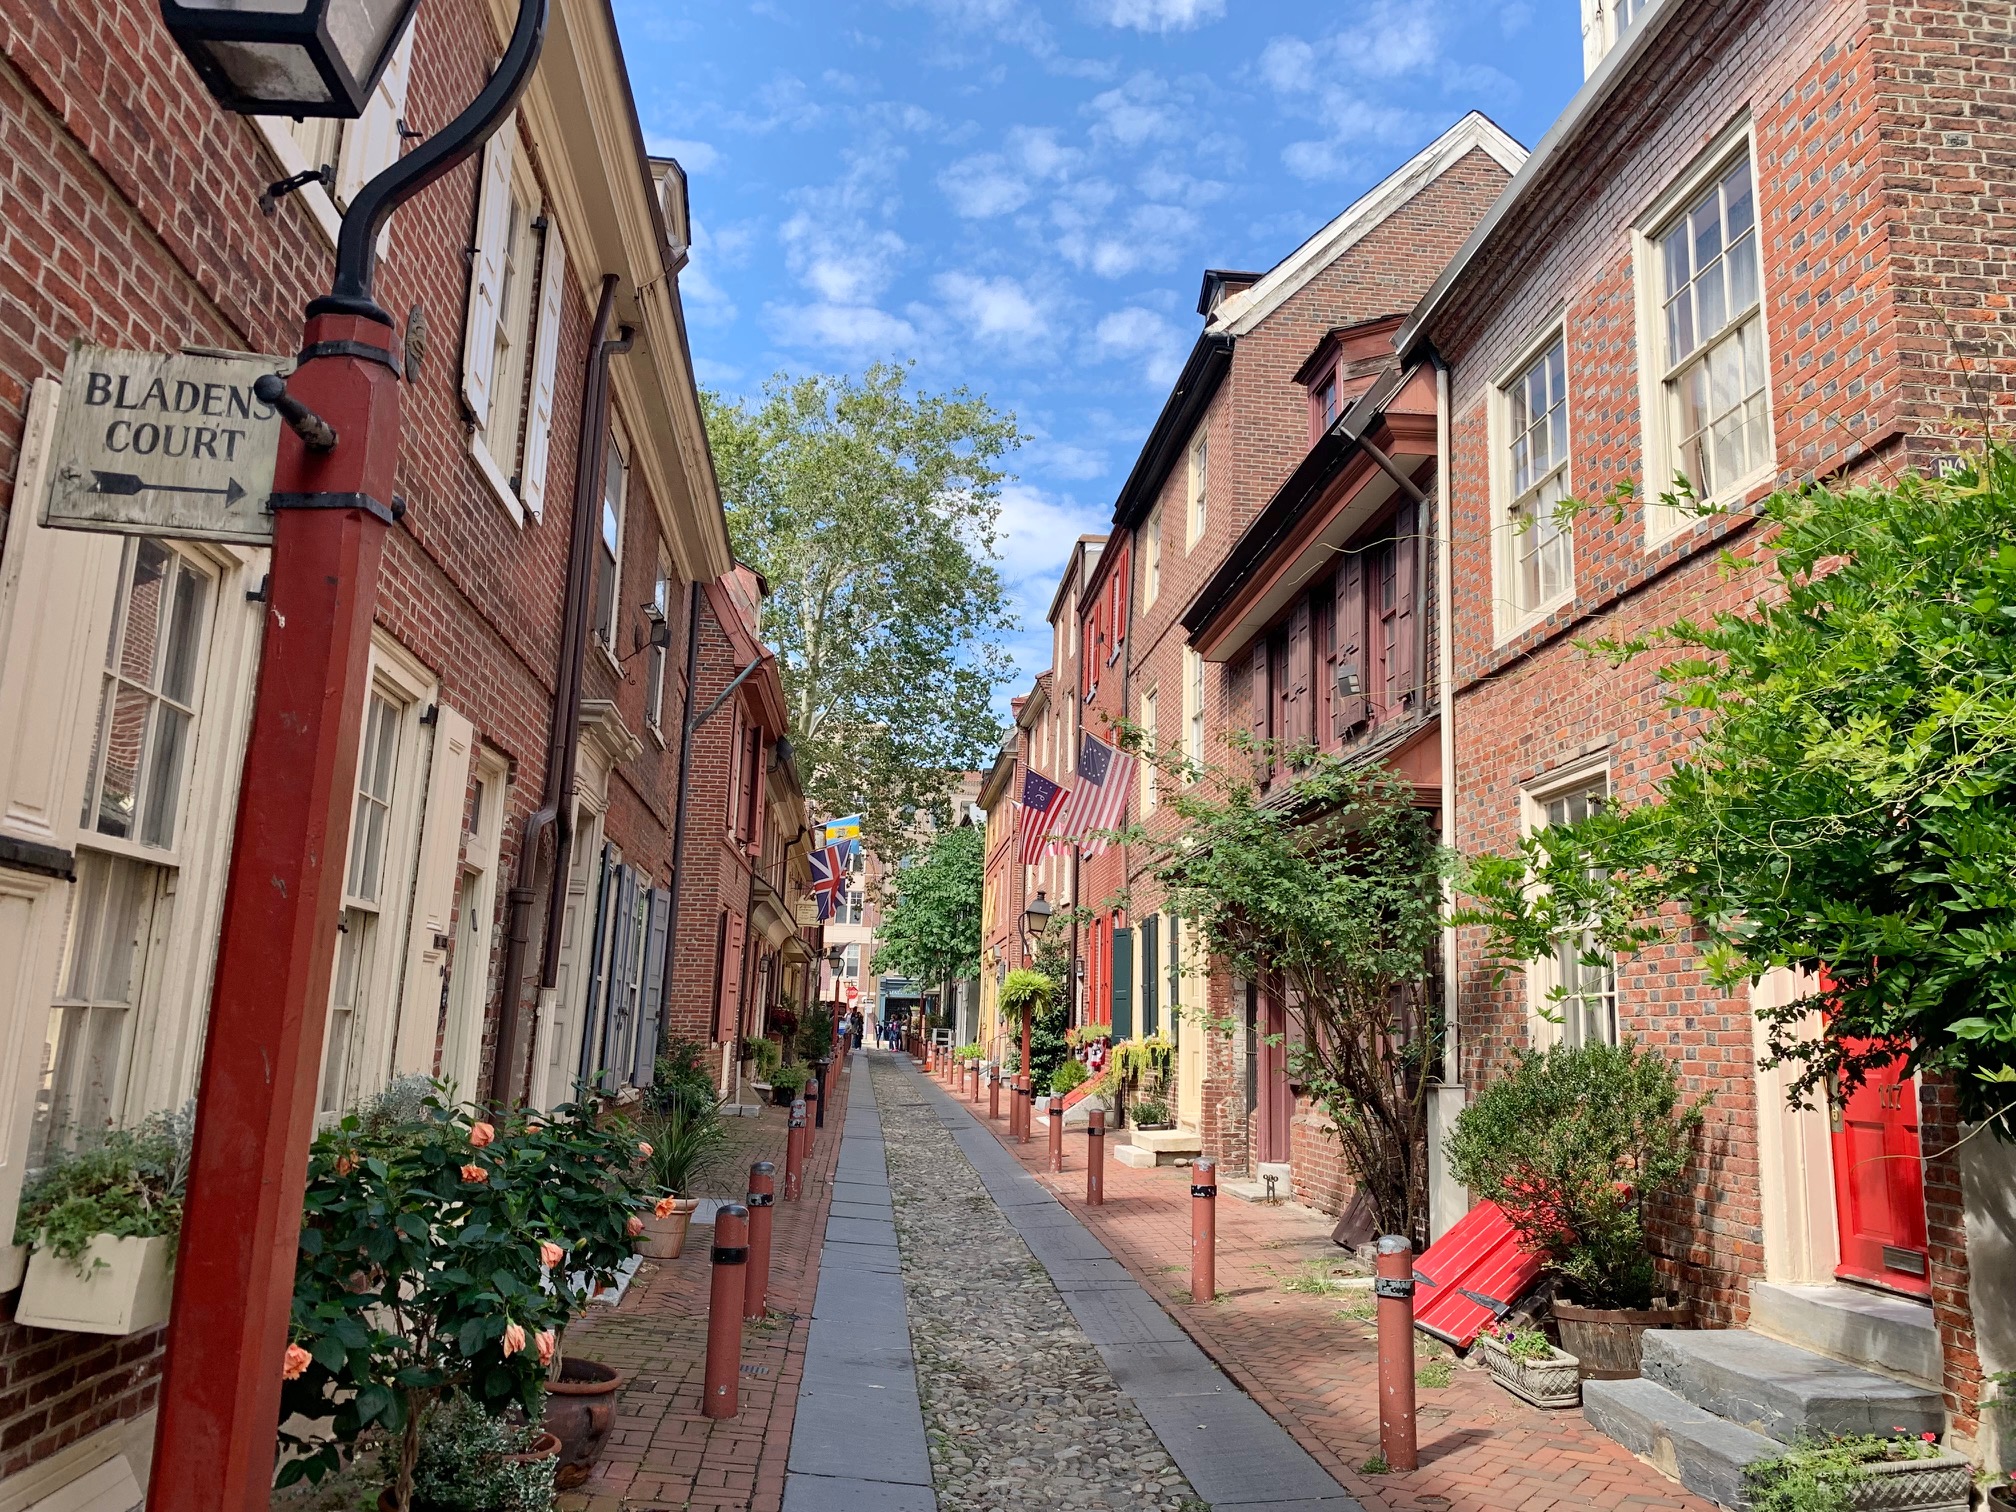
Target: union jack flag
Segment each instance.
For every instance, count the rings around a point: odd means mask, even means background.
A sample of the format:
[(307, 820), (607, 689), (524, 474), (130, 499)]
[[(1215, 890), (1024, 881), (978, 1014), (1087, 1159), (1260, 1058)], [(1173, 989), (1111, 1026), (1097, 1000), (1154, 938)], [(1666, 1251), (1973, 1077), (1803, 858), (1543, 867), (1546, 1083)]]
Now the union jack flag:
[(1023, 810), (1019, 857), (1022, 865), (1034, 865), (1040, 860), (1062, 816), (1070, 790), (1038, 773), (1032, 767), (1026, 773), (1020, 802)]
[(839, 842), (810, 853), (812, 891), (818, 906), (820, 923), (824, 924), (832, 920), (846, 904), (848, 893), (848, 879), (852, 842)]

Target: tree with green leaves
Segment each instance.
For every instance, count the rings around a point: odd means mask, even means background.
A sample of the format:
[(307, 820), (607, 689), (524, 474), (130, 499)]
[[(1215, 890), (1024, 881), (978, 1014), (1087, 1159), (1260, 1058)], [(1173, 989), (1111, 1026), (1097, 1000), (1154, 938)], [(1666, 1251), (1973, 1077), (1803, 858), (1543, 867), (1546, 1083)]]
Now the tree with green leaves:
[(946, 817), (958, 772), (971, 768), (999, 736), (991, 700), (1010, 668), (998, 638), (1013, 622), (996, 560), (1003, 464), (1021, 440), (1014, 420), (964, 388), (940, 395), (912, 392), (907, 368), (876, 364), (860, 376), (773, 377), (757, 404), (703, 393), (710, 440), (736, 552), (768, 582), (762, 630), (778, 656), (790, 711), (792, 739), (808, 800), (823, 815), (861, 812), (868, 843), (882, 855), (900, 852), (921, 816)]
[(1843, 1095), (1892, 1059), (1954, 1076), (1963, 1116), (2008, 1131), (2016, 1097), (2016, 457), (1999, 442), (1947, 477), (1905, 476), (1893, 484), (1781, 491), (1761, 504), (1761, 525), (1725, 570), (1769, 575), (1751, 608), (1585, 649), (1617, 661), (1661, 652), (1672, 704), (1701, 718), (1694, 744), (1646, 802), (1531, 835), (1515, 854), (1474, 858), (1465, 881), (1465, 921), (1487, 926), (1489, 949), (1511, 969), (1549, 954), (1563, 932), (1584, 930), (1594, 952), (1625, 952), (1700, 930), (1712, 979), (1729, 991), (1775, 967), (1809, 972), (1810, 992), (1766, 1013), (1769, 1064), (1797, 1064), (1793, 1096)]
[(985, 833), (979, 826), (963, 825), (938, 831), (912, 865), (897, 867), (887, 884), (890, 897), (877, 933), (878, 946), (869, 968), (876, 973), (895, 972), (927, 987), (974, 976), (980, 967)]
[(1386, 770), (1307, 749), (1281, 752), (1286, 786), (1261, 797), (1241, 761), (1207, 772), (1197, 786), (1178, 786), (1166, 801), (1184, 821), (1173, 840), (1156, 847), (1154, 867), (1170, 909), (1193, 921), (1205, 946), (1237, 975), (1283, 996), (1300, 1032), (1289, 1048), (1288, 1069), (1334, 1124), (1345, 1165), (1374, 1206), (1382, 1231), (1427, 1239), (1427, 1100), (1441, 1056), (1441, 1009), (1433, 999), (1430, 967), (1440, 936), (1445, 859), (1429, 817), (1415, 806), (1412, 785)]

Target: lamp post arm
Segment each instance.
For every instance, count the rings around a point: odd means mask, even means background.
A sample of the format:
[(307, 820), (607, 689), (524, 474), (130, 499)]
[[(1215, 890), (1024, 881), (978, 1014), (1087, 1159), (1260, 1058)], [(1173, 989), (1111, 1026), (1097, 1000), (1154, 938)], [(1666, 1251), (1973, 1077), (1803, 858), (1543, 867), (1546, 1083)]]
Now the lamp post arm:
[(377, 239), (386, 220), (399, 206), (463, 162), (487, 141), (518, 101), (539, 58), (543, 45), (550, 0), (520, 0), (518, 20), (500, 63), (478, 96), (447, 126), (372, 178), (350, 203), (341, 223), (332, 293), (310, 303), (308, 314), (338, 313), (364, 316), (391, 324), (372, 298)]

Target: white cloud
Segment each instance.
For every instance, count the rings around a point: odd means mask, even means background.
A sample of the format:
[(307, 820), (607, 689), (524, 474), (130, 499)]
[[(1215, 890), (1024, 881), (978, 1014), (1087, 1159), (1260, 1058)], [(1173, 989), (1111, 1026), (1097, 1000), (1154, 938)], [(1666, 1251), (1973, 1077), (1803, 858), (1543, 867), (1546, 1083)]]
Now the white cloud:
[(694, 375), (701, 385), (713, 388), (724, 388), (739, 382), (744, 375), (741, 368), (696, 354), (693, 359)]
[(1055, 129), (1018, 126), (1006, 133), (1003, 151), (974, 154), (952, 164), (938, 179), (958, 215), (974, 219), (990, 218), (1020, 209), (1033, 198), (1039, 184), (1064, 180), (1081, 162), (1084, 154), (1059, 142)]
[(1095, 96), (1087, 108), (1094, 118), (1093, 138), (1126, 147), (1137, 147), (1149, 141), (1171, 138), (1180, 130), (1176, 104), (1168, 85), (1155, 74), (1142, 70), (1117, 87)]
[(1167, 386), (1180, 372), (1189, 343), (1181, 329), (1159, 312), (1140, 306), (1129, 306), (1106, 315), (1095, 329), (1095, 347), (1103, 359), (1140, 360), (1145, 381), (1154, 386)]
[[(1104, 527), (1101, 511), (1067, 496), (1052, 495), (1019, 482), (1005, 486), (1001, 495), (1001, 511), (996, 547), (1004, 580), (1011, 585), (1027, 584), (1046, 601), (1073, 543), (1080, 534), (1098, 532)], [(1034, 617), (1040, 622), (1041, 608)]]
[(843, 156), (847, 167), (837, 182), (798, 190), (790, 197), (797, 209), (778, 230), (788, 267), (822, 304), (846, 306), (870, 304), (889, 286), (908, 247), (901, 236), (885, 223), (901, 205), (894, 192), (896, 166), (903, 157), (902, 151), (871, 139)]
[(1046, 332), (1047, 322), (1036, 302), (1015, 279), (1005, 276), (986, 278), (963, 272), (944, 273), (935, 280), (935, 288), (951, 312), (971, 336), (983, 341), (1012, 346), (1025, 346)]
[(1100, 0), (1093, 8), (1094, 16), (1110, 25), (1128, 27), (1145, 32), (1164, 32), (1190, 29), (1205, 22), (1220, 19), (1225, 13), (1224, 0)]
[(689, 174), (703, 174), (712, 172), (722, 161), (722, 155), (716, 147), (705, 141), (673, 137), (648, 136), (647, 149), (654, 156), (675, 158)]
[(693, 243), (688, 264), (680, 271), (678, 283), (681, 302), (696, 325), (721, 327), (732, 324), (739, 312), (732, 298), (713, 276), (713, 269), (733, 260), (723, 254), (723, 241), (704, 222), (696, 220), (693, 225)]
[(917, 344), (918, 334), (911, 322), (871, 305), (816, 303), (796, 306), (773, 306), (768, 313), (772, 334), (784, 344), (825, 348), (857, 357), (905, 355)]
[(1393, 101), (1420, 97), (1421, 91), (1403, 87), (1412, 84), (1464, 89), (1464, 80), (1450, 77), (1444, 42), (1449, 26), (1439, 0), (1373, 0), (1349, 27), (1313, 40), (1290, 36), (1273, 38), (1262, 51), (1255, 70), (1286, 111), (1316, 124), (1319, 135), (1289, 143), (1280, 153), (1290, 173), (1307, 180), (1337, 179), (1361, 170), (1364, 147), (1405, 144), (1418, 138), (1429, 120), (1422, 109)]
[(1062, 478), (1077, 480), (1086, 480), (1103, 475), (1107, 466), (1107, 458), (1103, 453), (1072, 444), (1040, 437), (1024, 446), (1022, 455), (1028, 468)]

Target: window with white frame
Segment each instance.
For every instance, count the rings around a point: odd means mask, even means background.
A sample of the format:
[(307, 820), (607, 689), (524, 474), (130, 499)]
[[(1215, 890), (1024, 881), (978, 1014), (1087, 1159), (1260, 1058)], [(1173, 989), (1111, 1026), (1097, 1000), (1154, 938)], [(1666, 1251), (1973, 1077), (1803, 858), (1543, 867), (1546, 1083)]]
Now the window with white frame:
[[(653, 644), (650, 648), (647, 666), (646, 719), (650, 730), (662, 731), (663, 703), (668, 647)], [(653, 593), (653, 603), (657, 611), (658, 623), (669, 627), (671, 612), (671, 567), (661, 542)]]
[(349, 1100), (355, 1081), (355, 1061), (375, 979), (385, 899), (385, 866), (405, 710), (376, 689), (368, 696), (354, 792), (338, 949), (326, 1035), (319, 1113), (338, 1114)]
[(465, 334), (462, 392), (472, 423), (470, 450), (487, 482), (515, 518), (542, 513), (549, 448), (565, 270), (565, 251), (512, 121), (506, 121), (485, 146)]
[(843, 961), (841, 971), (841, 980), (845, 982), (858, 982), (862, 950), (859, 943), (846, 945), (843, 949)]
[(1662, 483), (1683, 477), (1697, 499), (1729, 503), (1744, 485), (1769, 468), (1772, 461), (1757, 230), (1751, 166), (1747, 153), (1724, 167), (1650, 239), (1656, 268), (1657, 317), (1654, 336), (1659, 348), (1663, 429), (1651, 476)]
[(620, 592), (621, 547), (623, 535), (627, 472), (623, 447), (613, 429), (607, 439), (607, 454), (597, 548), (597, 575), (594, 632), (600, 643), (614, 654)]
[(1141, 807), (1144, 816), (1155, 811), (1158, 801), (1158, 783), (1159, 769), (1157, 762), (1159, 750), (1157, 704), (1159, 691), (1151, 688), (1142, 695), (1140, 706), (1140, 716), (1145, 749), (1139, 768), (1141, 775)]
[(1161, 514), (1159, 510), (1148, 519), (1143, 531), (1142, 601), (1144, 609), (1154, 604), (1159, 595), (1161, 563)]
[[(400, 156), (405, 139), (402, 133), (417, 27), (409, 25), (386, 65), (361, 117), (348, 122), (330, 117), (259, 117), (256, 122), (286, 176), (326, 170), (327, 183), (310, 183), (298, 192), (302, 201), (333, 242), (340, 226), (339, 211), (346, 209), (361, 188)], [(383, 256), (390, 227), (381, 233), (379, 252)]]
[(1572, 591), (1571, 537), (1559, 514), (1569, 489), (1568, 444), (1564, 338), (1558, 334), (1502, 390), (1506, 453), (1503, 464), (1506, 481), (1506, 551), (1511, 617), (1521, 621), (1560, 601)]
[[(1535, 963), (1528, 973), (1532, 1007), (1557, 1021), (1561, 1041), (1573, 1047), (1591, 1043), (1615, 1044), (1618, 1038), (1615, 958), (1599, 949), (1591, 930), (1569, 928), (1556, 937), (1552, 955)], [(1526, 822), (1530, 831), (1577, 823), (1602, 809), (1607, 795), (1607, 780), (1595, 775), (1527, 796)]]
[(208, 565), (160, 540), (139, 536), (123, 543), (111, 630), (101, 675), (93, 751), (86, 777), (75, 889), (64, 959), (47, 1027), (31, 1145), (31, 1165), (76, 1136), (121, 1121), (133, 1034), (153, 948), (167, 931), (179, 869), (179, 834), (216, 597), (216, 577)]
[(1193, 545), (1203, 536), (1207, 518), (1207, 503), (1209, 460), (1208, 435), (1200, 434), (1192, 442), (1188, 456), (1187, 497), (1187, 545)]
[(1185, 711), (1184, 756), (1194, 772), (1201, 772), (1205, 759), (1205, 682), (1204, 659), (1195, 649), (1186, 645), (1182, 650), (1185, 675)]

